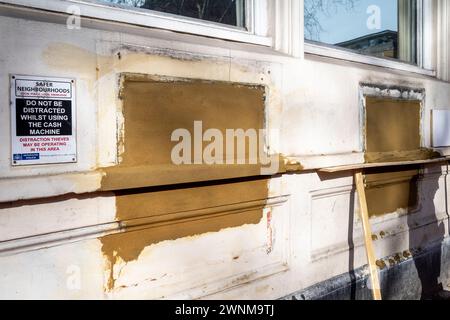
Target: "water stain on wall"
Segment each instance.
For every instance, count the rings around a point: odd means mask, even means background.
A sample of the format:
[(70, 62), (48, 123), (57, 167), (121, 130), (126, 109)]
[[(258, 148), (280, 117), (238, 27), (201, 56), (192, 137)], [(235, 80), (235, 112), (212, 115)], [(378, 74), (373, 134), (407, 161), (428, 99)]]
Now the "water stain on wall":
[(55, 42), (50, 44), (42, 51), (42, 60), (51, 68), (59, 70), (63, 70), (66, 72), (73, 72), (76, 74), (82, 74), (86, 75), (86, 80), (98, 68), (99, 64), (104, 65), (107, 60), (111, 66), (111, 62), (109, 58), (98, 54), (94, 46), (90, 50), (69, 43)]

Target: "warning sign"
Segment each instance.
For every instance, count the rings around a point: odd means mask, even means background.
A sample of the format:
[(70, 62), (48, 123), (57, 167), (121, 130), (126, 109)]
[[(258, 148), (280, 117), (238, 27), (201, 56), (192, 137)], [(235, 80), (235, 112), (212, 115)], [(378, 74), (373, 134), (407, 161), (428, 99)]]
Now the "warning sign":
[(11, 75), (11, 109), (12, 147), (12, 166), (27, 165), (77, 162), (75, 129), (76, 118), (74, 95), (74, 80), (57, 78)]

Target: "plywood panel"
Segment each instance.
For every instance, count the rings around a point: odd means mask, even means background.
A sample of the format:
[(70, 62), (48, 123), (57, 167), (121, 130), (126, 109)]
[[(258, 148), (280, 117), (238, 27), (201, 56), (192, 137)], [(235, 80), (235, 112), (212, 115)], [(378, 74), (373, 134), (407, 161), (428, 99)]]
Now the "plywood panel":
[(264, 123), (264, 87), (246, 86), (237, 84), (196, 81), (165, 82), (147, 81), (127, 81), (124, 85), (125, 151), (121, 165), (125, 166), (169, 164), (173, 163), (170, 158), (172, 149), (176, 143), (171, 141), (171, 135), (174, 130), (181, 128), (187, 129), (193, 134), (194, 121), (202, 121), (204, 131), (211, 128), (218, 129), (225, 135), (225, 129), (263, 129)]
[[(120, 163), (115, 167), (105, 169), (106, 175), (102, 182), (102, 190), (109, 190), (173, 184), (254, 176), (260, 174), (260, 166), (249, 158), (258, 159), (258, 154), (249, 152), (250, 139), (246, 138), (245, 154), (239, 157), (245, 164), (232, 165), (222, 164), (206, 165), (202, 158), (203, 152), (212, 141), (203, 141), (203, 133), (209, 129), (217, 129), (223, 135), (223, 148), (218, 148), (214, 154), (225, 160), (230, 155), (226, 153), (226, 130), (251, 129), (257, 133), (265, 126), (265, 88), (261, 86), (246, 85), (230, 83), (187, 80), (158, 80), (127, 76), (122, 88), (124, 127), (123, 138), (118, 148), (123, 151), (120, 155)], [(191, 164), (185, 165), (175, 165), (171, 158), (172, 150), (180, 141), (171, 141), (172, 133), (178, 129), (185, 129), (191, 133), (191, 153), (188, 157)], [(234, 164), (238, 163), (238, 144), (235, 138), (234, 143)], [(194, 122), (201, 121), (201, 129), (196, 131)], [(259, 138), (257, 134), (255, 143), (259, 145)], [(195, 151), (200, 158), (194, 156)]]
[[(417, 160), (417, 154), (411, 153), (408, 155), (406, 152), (421, 150), (421, 108), (420, 101), (410, 101), (368, 97), (366, 101), (366, 150), (369, 162), (382, 162), (380, 153), (390, 153), (389, 157), (394, 161), (396, 152), (403, 157), (407, 157), (416, 158), (408, 160)], [(374, 160), (370, 159), (370, 154), (378, 154), (378, 159)]]
[[(420, 101), (401, 100), (369, 97), (366, 100), (366, 162), (371, 163), (409, 161), (432, 159), (434, 155), (432, 151), (421, 148), (421, 106)], [(378, 216), (403, 210), (405, 212), (417, 206), (418, 193), (417, 180), (419, 172), (417, 167), (392, 167), (390, 168), (375, 168), (366, 170), (365, 177), (367, 203), (370, 216)]]

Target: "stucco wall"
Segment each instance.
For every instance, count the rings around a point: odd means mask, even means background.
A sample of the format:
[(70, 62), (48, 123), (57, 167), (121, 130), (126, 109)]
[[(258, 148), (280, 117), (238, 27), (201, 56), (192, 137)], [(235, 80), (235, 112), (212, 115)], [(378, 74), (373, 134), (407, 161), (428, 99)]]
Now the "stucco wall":
[[(164, 32), (133, 28), (125, 32), (109, 31), (83, 26), (81, 30), (68, 30), (63, 23), (52, 23), (14, 17), (0, 16), (0, 146), (0, 252), (0, 298), (177, 298), (272, 299), (281, 297), (366, 264), (366, 260), (352, 176), (348, 173), (324, 175), (311, 171), (281, 175), (270, 180), (267, 204), (260, 205), (263, 215), (261, 222), (152, 244), (133, 261), (116, 260), (113, 271), (114, 287), (109, 286), (112, 262), (102, 252), (102, 236), (126, 231), (116, 218), (116, 198), (114, 193), (100, 191), (105, 167), (113, 166), (118, 160), (118, 147), (122, 117), (118, 77), (122, 72), (195, 79), (247, 83), (267, 86), (269, 92), (266, 108), (267, 127), (280, 132), (270, 139), (271, 152), (283, 154), (309, 168), (362, 162), (360, 83), (425, 89), (424, 147), (430, 147), (430, 110), (450, 107), (450, 84), (426, 76), (309, 55), (302, 59), (291, 58), (265, 48), (185, 35), (174, 40)], [(77, 118), (78, 163), (11, 168), (10, 160), (9, 74), (38, 75), (75, 78), (77, 87)], [(410, 250), (411, 233), (425, 245), (448, 236), (447, 193), (447, 166), (434, 165), (425, 168), (420, 183), (422, 206), (411, 216), (396, 212), (372, 219), (376, 256), (382, 258)], [(231, 208), (225, 205), (222, 210), (227, 213)], [(248, 210), (244, 203), (240, 210)]]

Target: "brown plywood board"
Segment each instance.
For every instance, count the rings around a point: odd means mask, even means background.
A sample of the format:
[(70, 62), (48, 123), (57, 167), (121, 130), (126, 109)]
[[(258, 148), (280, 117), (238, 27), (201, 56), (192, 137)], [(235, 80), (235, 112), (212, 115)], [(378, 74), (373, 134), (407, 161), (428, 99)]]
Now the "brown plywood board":
[[(192, 152), (195, 150), (194, 121), (202, 121), (202, 133), (211, 128), (220, 130), (226, 142), (226, 129), (256, 129), (264, 129), (265, 121), (265, 87), (261, 86), (195, 80), (147, 79), (141, 76), (132, 76), (128, 75), (123, 82), (121, 92), (123, 107), (124, 129), (119, 149), (124, 150), (120, 157), (120, 162), (117, 166), (103, 169), (105, 176), (102, 181), (102, 190), (111, 190), (202, 181), (226, 179), (260, 175), (260, 165), (250, 164), (247, 139), (245, 158), (246, 165), (220, 165), (210, 166), (201, 164), (176, 166), (172, 163), (171, 154), (172, 150), (179, 142), (171, 140), (171, 134), (178, 129), (188, 129), (192, 136), (191, 146)], [(203, 151), (210, 142), (202, 142), (201, 147)], [(224, 146), (222, 158), (226, 159), (226, 151)], [(237, 155), (237, 143), (235, 143), (235, 155)], [(137, 167), (140, 173), (133, 173)]]
[[(396, 159), (395, 155), (397, 152), (401, 160), (420, 160), (419, 151), (421, 148), (421, 101), (399, 100), (382, 98), (366, 97), (366, 124), (365, 129), (367, 162), (387, 162)], [(387, 153), (387, 161), (382, 160), (382, 153)], [(371, 158), (372, 153), (375, 157)]]
[(407, 211), (416, 208), (418, 204), (418, 190), (417, 181), (419, 174), (419, 170), (412, 167), (405, 167), (394, 169), (390, 168), (378, 169), (373, 169), (366, 171), (365, 176), (367, 203), (370, 217), (385, 215), (384, 214), (396, 212), (399, 210)]
[[(218, 82), (186, 80), (157, 80), (138, 77), (126, 78), (121, 89), (123, 104), (124, 132), (118, 149), (122, 150), (120, 163), (115, 167), (104, 169), (105, 176), (102, 182), (102, 190), (115, 190), (116, 200), (116, 220), (120, 222), (123, 232), (101, 237), (103, 252), (109, 263), (108, 269), (110, 276), (107, 287), (110, 291), (115, 285), (114, 267), (118, 261), (128, 262), (137, 259), (145, 248), (163, 241), (195, 236), (227, 228), (259, 223), (263, 215), (263, 209), (268, 198), (268, 180), (259, 178), (261, 168), (257, 165), (213, 165), (199, 164), (178, 166), (172, 163), (171, 155), (173, 147), (179, 142), (171, 142), (172, 132), (177, 129), (188, 129), (193, 136), (193, 121), (202, 121), (203, 132), (210, 128), (218, 129), (226, 136), (225, 129), (265, 129), (265, 87)], [(202, 142), (202, 151), (208, 143)], [(245, 158), (249, 157), (247, 145)], [(194, 151), (194, 136), (191, 147)]]

